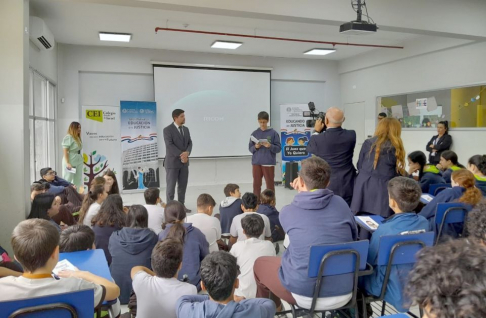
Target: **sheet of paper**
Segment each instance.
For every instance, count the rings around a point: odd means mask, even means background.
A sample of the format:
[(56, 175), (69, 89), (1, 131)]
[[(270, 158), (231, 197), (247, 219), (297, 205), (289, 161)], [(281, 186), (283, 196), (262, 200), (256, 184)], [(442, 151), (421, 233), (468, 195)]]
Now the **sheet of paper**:
[(76, 168), (72, 167), (71, 169), (67, 169), (65, 170), (69, 173), (75, 174), (76, 172)]
[(438, 105), (435, 97), (429, 97), (427, 100), (427, 111), (433, 111), (437, 109), (438, 107)]
[(67, 270), (77, 271), (78, 269), (71, 263), (66, 259), (63, 260), (58, 262), (56, 266), (53, 270), (52, 272), (57, 275), (60, 271)]
[(403, 110), (402, 105), (396, 105), (391, 107), (392, 109), (392, 117), (399, 119), (404, 117), (403, 114)]
[(259, 143), (259, 140), (252, 135), (251, 134), (250, 139), (251, 141), (255, 143)]
[(432, 201), (434, 197), (429, 194), (423, 194), (422, 193), (421, 198), (427, 202), (428, 202)]
[(376, 230), (378, 228), (379, 224), (372, 219), (371, 217), (363, 216), (358, 216), (359, 219), (370, 228), (374, 230)]
[(415, 102), (411, 102), (407, 104), (407, 107), (409, 112), (409, 116), (418, 116), (420, 115), (420, 111), (416, 108), (416, 104)]

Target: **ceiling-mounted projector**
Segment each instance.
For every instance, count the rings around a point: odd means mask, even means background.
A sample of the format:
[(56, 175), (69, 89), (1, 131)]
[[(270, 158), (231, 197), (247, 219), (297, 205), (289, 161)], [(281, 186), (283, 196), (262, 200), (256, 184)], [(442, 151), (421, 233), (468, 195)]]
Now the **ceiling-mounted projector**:
[[(374, 22), (368, 15), (366, 4), (366, 2), (361, 0), (352, 0), (352, 6), (357, 14), (357, 20), (342, 24), (340, 27), (340, 33), (351, 35), (356, 35), (367, 34), (372, 33), (377, 31), (378, 27)], [(362, 20), (363, 15), (367, 16), (367, 21)], [(366, 11), (366, 14), (363, 13), (363, 7)]]

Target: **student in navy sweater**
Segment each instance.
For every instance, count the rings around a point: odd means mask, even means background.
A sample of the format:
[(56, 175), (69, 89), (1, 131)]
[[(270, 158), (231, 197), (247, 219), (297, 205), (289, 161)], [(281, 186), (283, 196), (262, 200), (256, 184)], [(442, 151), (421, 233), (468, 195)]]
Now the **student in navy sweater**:
[[(474, 175), (469, 170), (464, 169), (453, 172), (451, 176), (452, 188), (443, 190), (429, 203), (425, 206), (419, 214), (426, 218), (429, 222), (429, 229), (436, 231), (436, 227), (434, 221), (437, 208), (437, 204), (441, 203), (456, 202), (460, 202), (466, 204), (471, 208), (477, 204), (482, 198), (480, 190), (476, 188)], [(455, 230), (451, 228), (447, 228), (445, 233), (452, 236), (457, 236), (456, 232), (463, 229), (456, 228)]]
[(159, 241), (163, 240), (167, 238), (179, 240), (183, 244), (184, 248), (182, 266), (178, 274), (178, 279), (182, 281), (186, 281), (191, 284), (196, 286), (200, 291), (200, 266), (201, 262), (209, 252), (209, 245), (203, 233), (198, 229), (192, 226), (192, 223), (185, 223), (186, 215), (184, 205), (178, 201), (174, 200), (168, 202), (164, 211), (165, 221), (162, 225), (162, 232), (159, 233)]
[(429, 193), (429, 186), (432, 184), (446, 183), (442, 176), (442, 175), (438, 168), (433, 165), (426, 165), (426, 155), (421, 151), (414, 151), (408, 155), (409, 172), (410, 176), (417, 171), (419, 172), (418, 181), (420, 185), (421, 189), (423, 193)]
[[(378, 253), (379, 249), (380, 237), (387, 235), (397, 235), (407, 231), (428, 230), (429, 224), (425, 218), (413, 212), (419, 203), (422, 192), (419, 185), (412, 179), (404, 177), (397, 177), (389, 181), (388, 186), (389, 204), (394, 214), (385, 220), (372, 235), (368, 255), (368, 263), (374, 266), (374, 271), (372, 275), (365, 276), (361, 282), (367, 293), (376, 296), (380, 295), (386, 270), (386, 266), (377, 267)], [(413, 264), (407, 264), (403, 265), (394, 265), (392, 269), (385, 296), (385, 301), (391, 304), (400, 312), (407, 312), (408, 308), (404, 303), (402, 292), (408, 273), (412, 268)]]
[(240, 190), (238, 184), (227, 184), (224, 189), (224, 193), (226, 197), (221, 203), (219, 208), (220, 216), (220, 221), (222, 230), (222, 234), (229, 236), (231, 224), (235, 216), (243, 213), (241, 206), (242, 203)]
[(279, 211), (275, 208), (276, 203), (275, 192), (269, 189), (266, 189), (261, 193), (260, 198), (260, 203), (257, 210), (258, 213), (266, 215), (270, 221), (270, 225), (272, 234), (272, 241), (275, 242), (283, 240), (285, 236), (285, 232), (283, 232), (282, 227), (279, 220)]
[(281, 152), (281, 143), (279, 134), (272, 128), (268, 127), (269, 114), (263, 111), (258, 114), (258, 122), (260, 127), (252, 133), (253, 137), (260, 141), (256, 143), (250, 139), (249, 144), (249, 150), (252, 154), (253, 178), (253, 192), (258, 198), (260, 194), (262, 183), (262, 176), (265, 180), (267, 190), (268, 189), (275, 190), (274, 182), (276, 159), (276, 154)]
[(476, 182), (476, 187), (481, 190), (483, 196), (486, 196), (486, 155), (475, 155), (469, 159), (468, 162), (468, 170), (472, 172), (475, 176)]
[(437, 163), (437, 168), (442, 171), (442, 176), (444, 179), (446, 183), (451, 183), (451, 173), (457, 170), (464, 169), (466, 168), (463, 165), (458, 162), (458, 157), (456, 153), (450, 150), (445, 150), (447, 151), (442, 152), (440, 156), (440, 161), (438, 165)]
[[(308, 278), (309, 246), (350, 242), (357, 240), (357, 229), (354, 216), (346, 202), (341, 198), (326, 188), (329, 184), (331, 169), (327, 162), (318, 157), (312, 157), (302, 161), (302, 166), (299, 177), (292, 184), (299, 192), (294, 198), (291, 204), (284, 207), (280, 213), (280, 221), (283, 228), (290, 238), (290, 244), (281, 257), (261, 257), (256, 260), (254, 267), (255, 278), (257, 285), (257, 297), (268, 297), (271, 291), (272, 298), (275, 302), (279, 312), (282, 308), (281, 298), (291, 304), (297, 304), (302, 307), (309, 308), (311, 304), (316, 278)], [(317, 309), (335, 308), (345, 304), (352, 298), (352, 274), (326, 277), (319, 294), (319, 298), (317, 302)]]

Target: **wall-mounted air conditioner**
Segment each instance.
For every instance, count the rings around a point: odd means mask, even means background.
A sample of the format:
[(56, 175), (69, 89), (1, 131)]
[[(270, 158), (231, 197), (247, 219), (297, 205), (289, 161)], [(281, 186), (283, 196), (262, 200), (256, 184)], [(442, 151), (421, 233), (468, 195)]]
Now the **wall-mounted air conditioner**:
[(29, 35), (31, 40), (39, 49), (43, 50), (45, 49), (50, 50), (55, 46), (55, 42), (54, 37), (52, 33), (48, 28), (43, 20), (38, 17), (30, 16), (30, 30)]

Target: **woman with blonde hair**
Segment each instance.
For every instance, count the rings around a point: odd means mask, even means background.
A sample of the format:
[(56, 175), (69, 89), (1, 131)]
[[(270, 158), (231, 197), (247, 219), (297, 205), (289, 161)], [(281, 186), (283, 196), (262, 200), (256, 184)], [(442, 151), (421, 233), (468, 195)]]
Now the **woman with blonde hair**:
[(81, 137), (81, 127), (80, 123), (76, 122), (72, 122), (69, 127), (67, 133), (62, 142), (63, 152), (62, 171), (64, 179), (73, 184), (79, 189), (83, 186), (82, 175), (83, 177), (83, 157), (81, 153), (82, 146)]
[(406, 155), (401, 138), (401, 126), (399, 121), (393, 118), (383, 118), (378, 124), (374, 136), (364, 142), (360, 152), (359, 159), (357, 164), (358, 174), (356, 178), (351, 206), (351, 210), (355, 213), (380, 215), (384, 217), (390, 216), (392, 212), (389, 206), (387, 185), (389, 180), (397, 176), (404, 175), (405, 171), (405, 159)]

